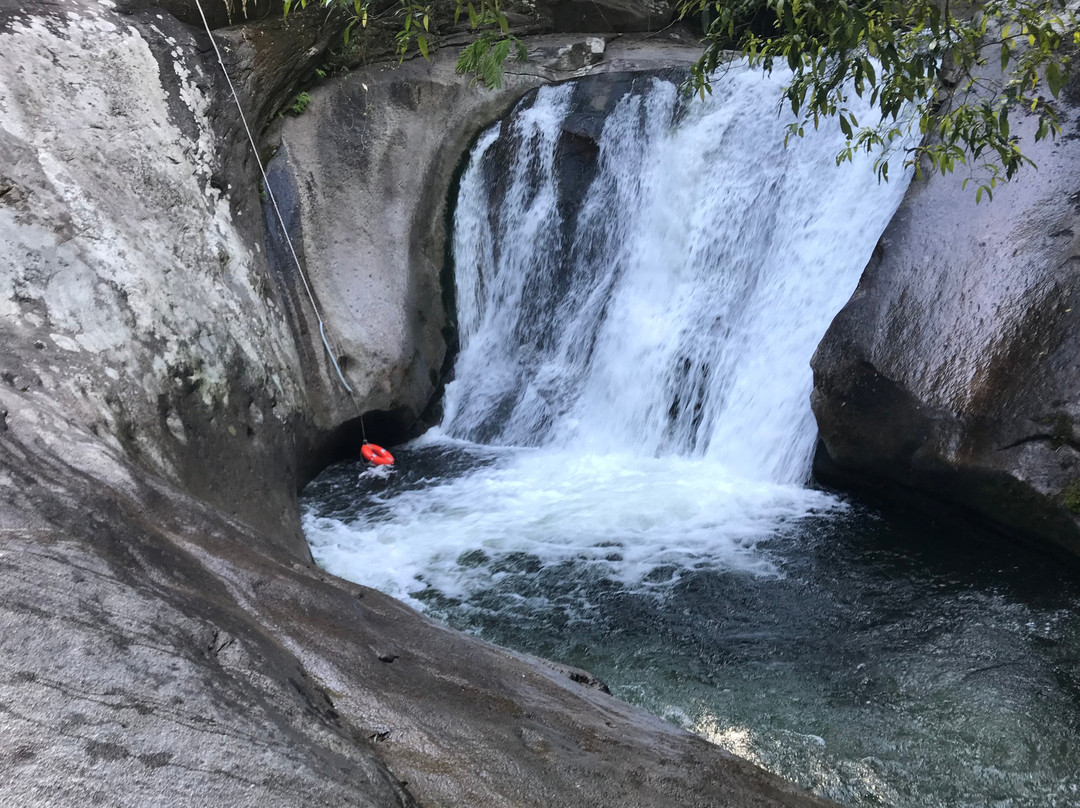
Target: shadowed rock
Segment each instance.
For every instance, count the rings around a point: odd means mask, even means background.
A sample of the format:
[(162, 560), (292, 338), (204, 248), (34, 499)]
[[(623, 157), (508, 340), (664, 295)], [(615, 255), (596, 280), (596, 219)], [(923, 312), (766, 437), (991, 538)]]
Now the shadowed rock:
[(1034, 144), (1034, 118), (1017, 124), (1024, 149), (1040, 167), (995, 190), (992, 202), (975, 203), (974, 187), (962, 188), (963, 175), (938, 176), (914, 184), (885, 234), (853, 297), (835, 319), (813, 359), (815, 386), (812, 402), (826, 454), (819, 454), (818, 475), (847, 484), (892, 484), (935, 500), (960, 505), (1007, 532), (1078, 554), (1080, 549), (1080, 292), (1076, 279), (1080, 226), (1077, 191), (1080, 187), (1080, 110), (1067, 103), (1059, 141)]

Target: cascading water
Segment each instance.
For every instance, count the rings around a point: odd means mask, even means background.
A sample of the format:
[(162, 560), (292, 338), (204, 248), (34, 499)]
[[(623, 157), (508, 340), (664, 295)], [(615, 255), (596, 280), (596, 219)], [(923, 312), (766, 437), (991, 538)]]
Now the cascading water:
[[(809, 357), (832, 317), (850, 294), (876, 241), (903, 194), (904, 182), (879, 186), (864, 160), (838, 170), (834, 158), (842, 143), (835, 137), (813, 137), (784, 148), (783, 121), (772, 114), (782, 81), (746, 70), (729, 73), (722, 103), (681, 99), (674, 84), (655, 79), (621, 99), (607, 119), (600, 142), (595, 179), (569, 222), (561, 213), (557, 156), (574, 86), (544, 88), (504, 136), (492, 128), (477, 144), (461, 187), (455, 235), (462, 351), (446, 399), (445, 434), (468, 440), (519, 446), (570, 447), (589, 452), (629, 451), (649, 457), (677, 455), (715, 460), (743, 479), (799, 484), (806, 479), (816, 432), (807, 402), (811, 384)], [(511, 143), (506, 189), (492, 185), (499, 143)]]
[[(967, 678), (965, 671), (982, 669), (986, 644), (1028, 643), (1028, 656), (1048, 671), (1058, 663), (1037, 658), (1045, 635), (1080, 645), (1080, 630), (1054, 607), (1018, 605), (995, 589), (935, 561), (923, 580), (905, 574), (880, 519), (805, 486), (816, 433), (809, 407), (811, 355), (834, 313), (844, 304), (904, 191), (904, 182), (877, 183), (867, 157), (836, 167), (840, 136), (820, 131), (784, 147), (785, 118), (776, 114), (783, 79), (732, 66), (706, 103), (681, 98), (674, 84), (657, 78), (636, 79), (621, 98), (598, 99), (596, 86), (545, 87), (478, 140), (461, 181), (454, 234), (460, 352), (445, 398), (443, 424), (419, 441), (397, 450), (397, 472), (332, 469), (309, 488), (305, 528), (316, 559), (334, 573), (383, 590), (500, 642), (592, 669), (618, 692), (835, 799), (854, 805), (981, 805), (1022, 780), (1030, 799), (1000, 805), (1051, 805), (1046, 796), (1076, 794), (1077, 728), (1062, 727), (1039, 769), (1014, 763), (1064, 711), (1068, 687), (1011, 712), (1000, 705), (1030, 683)], [(938, 765), (959, 732), (970, 746), (953, 769)], [(862, 559), (853, 547), (882, 547), (887, 561)], [(976, 599), (945, 600), (941, 594), (968, 586)], [(858, 580), (870, 594), (851, 599)], [(1001, 735), (1016, 739), (1001, 753)]]

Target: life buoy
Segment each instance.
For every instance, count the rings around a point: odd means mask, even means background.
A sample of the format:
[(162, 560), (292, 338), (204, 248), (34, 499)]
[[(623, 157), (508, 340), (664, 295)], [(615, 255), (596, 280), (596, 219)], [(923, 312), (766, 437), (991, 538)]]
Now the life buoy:
[(392, 455), (384, 448), (375, 444), (366, 443), (362, 446), (361, 453), (365, 460), (375, 465), (393, 465), (394, 459)]

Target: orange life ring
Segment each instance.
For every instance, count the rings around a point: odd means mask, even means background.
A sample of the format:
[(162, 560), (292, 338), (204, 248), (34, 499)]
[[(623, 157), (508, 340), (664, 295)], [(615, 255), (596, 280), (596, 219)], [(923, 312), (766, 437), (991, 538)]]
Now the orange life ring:
[(362, 446), (361, 453), (365, 460), (375, 465), (393, 465), (394, 459), (392, 455), (384, 448), (375, 444), (366, 443)]

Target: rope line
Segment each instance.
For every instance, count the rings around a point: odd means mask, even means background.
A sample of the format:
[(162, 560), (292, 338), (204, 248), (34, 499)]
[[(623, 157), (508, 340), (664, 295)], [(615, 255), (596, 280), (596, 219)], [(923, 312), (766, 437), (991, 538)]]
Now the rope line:
[[(214, 38), (202, 5), (201, 0), (195, 0), (201, 18), (226, 81), (229, 87), (261, 175), (265, 192), (270, 200), (291, 255), (318, 322), (320, 336), (329, 358), (341, 383), (348, 392), (359, 409), (354, 392), (345, 379), (325, 332), (324, 321), (303, 268), (299, 260), (280, 209), (272, 189), (236, 89), (225, 66), (222, 55)], [(361, 428), (364, 433), (363, 417), (361, 413)]]

